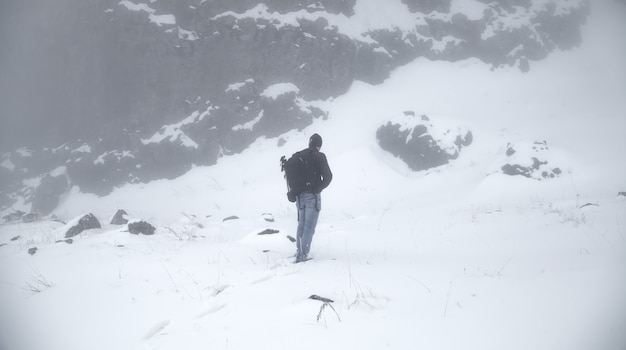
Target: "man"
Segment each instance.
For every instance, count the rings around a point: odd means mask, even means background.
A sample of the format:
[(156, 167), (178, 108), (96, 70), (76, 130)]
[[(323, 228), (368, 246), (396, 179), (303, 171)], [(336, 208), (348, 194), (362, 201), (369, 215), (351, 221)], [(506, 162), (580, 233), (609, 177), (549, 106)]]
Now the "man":
[(308, 149), (304, 150), (308, 155), (312, 177), (311, 181), (307, 184), (307, 188), (296, 197), (296, 203), (298, 210), (298, 223), (296, 244), (297, 246), (296, 263), (302, 262), (308, 260), (309, 251), (321, 208), (321, 197), (320, 193), (329, 185), (332, 179), (332, 174), (327, 161), (325, 154), (320, 151), (322, 144), (322, 139), (320, 135), (315, 134), (310, 137)]

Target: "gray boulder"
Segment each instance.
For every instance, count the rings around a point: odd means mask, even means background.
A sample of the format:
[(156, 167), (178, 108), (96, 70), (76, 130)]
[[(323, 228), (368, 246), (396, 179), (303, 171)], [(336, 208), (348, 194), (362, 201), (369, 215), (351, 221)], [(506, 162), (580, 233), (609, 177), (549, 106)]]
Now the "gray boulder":
[(132, 234), (154, 235), (155, 231), (155, 227), (146, 221), (141, 220), (139, 221), (135, 221), (128, 223), (128, 232)]
[(562, 170), (558, 167), (552, 167), (547, 159), (551, 158), (551, 153), (546, 141), (539, 142), (522, 142), (515, 144), (507, 144), (506, 159), (505, 163), (500, 167), (503, 174), (511, 176), (521, 176), (538, 180), (557, 178), (562, 174)]
[(395, 119), (382, 126), (377, 130), (376, 137), (381, 148), (391, 153), (402, 160), (414, 171), (421, 171), (441, 166), (458, 157), (462, 148), (470, 145), (473, 139), (472, 133), (462, 128), (436, 128), (427, 116), (416, 117), (414, 112), (405, 112), (404, 116)]
[(65, 234), (65, 238), (70, 238), (75, 236), (81, 233), (86, 230), (98, 228), (102, 228), (98, 220), (93, 214), (90, 213), (78, 218), (73, 220), (68, 224), (69, 228), (67, 230)]
[(128, 223), (128, 219), (126, 217), (127, 213), (125, 210), (119, 209), (114, 215), (111, 220), (110, 224), (115, 225), (124, 225)]
[(259, 235), (270, 235), (275, 234), (280, 232), (279, 230), (273, 229), (266, 229), (256, 234)]

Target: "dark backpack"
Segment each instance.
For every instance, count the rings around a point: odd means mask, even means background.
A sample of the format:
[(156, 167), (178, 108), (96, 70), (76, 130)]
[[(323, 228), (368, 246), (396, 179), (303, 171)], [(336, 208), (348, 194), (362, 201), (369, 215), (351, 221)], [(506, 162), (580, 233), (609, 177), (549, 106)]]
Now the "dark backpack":
[(310, 189), (315, 178), (316, 173), (314, 165), (313, 152), (308, 149), (306, 149), (291, 155), (293, 156), (286, 160), (284, 155), (281, 159), (281, 170), (285, 173), (284, 175), (287, 183), (288, 191), (287, 195), (290, 202), (295, 202), (296, 196), (309, 189)]

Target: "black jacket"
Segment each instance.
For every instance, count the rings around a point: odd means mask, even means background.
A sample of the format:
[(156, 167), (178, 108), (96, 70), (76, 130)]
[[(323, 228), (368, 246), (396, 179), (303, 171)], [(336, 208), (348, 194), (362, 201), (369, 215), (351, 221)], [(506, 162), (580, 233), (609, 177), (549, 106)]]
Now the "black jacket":
[(331, 183), (332, 179), (332, 173), (328, 164), (327, 159), (324, 153), (320, 152), (316, 149), (311, 147), (305, 150), (309, 152), (313, 167), (314, 171), (314, 176), (311, 182), (311, 186), (307, 190), (313, 193), (318, 194), (327, 187)]

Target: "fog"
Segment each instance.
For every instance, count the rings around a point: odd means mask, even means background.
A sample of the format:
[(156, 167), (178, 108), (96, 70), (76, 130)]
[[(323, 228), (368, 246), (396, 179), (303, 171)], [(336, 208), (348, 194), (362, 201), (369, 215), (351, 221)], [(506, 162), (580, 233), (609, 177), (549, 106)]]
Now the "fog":
[(0, 66), (0, 113), (2, 125), (0, 149), (5, 150), (24, 145), (34, 147), (50, 144), (54, 145), (68, 138), (87, 138), (96, 134), (111, 121), (111, 116), (124, 116), (124, 96), (130, 96), (130, 91), (119, 90), (130, 84), (113, 84), (115, 80), (124, 83), (131, 76), (119, 66), (114, 69), (116, 56), (110, 45), (117, 39), (101, 29), (104, 19), (94, 13), (103, 13), (102, 5), (95, 1), (78, 1), (66, 0), (56, 1), (29, 0), (21, 1), (1, 2), (0, 21), (2, 26)]
[[(185, 117), (185, 100), (203, 96), (204, 100), (214, 97), (234, 75), (252, 74), (263, 75), (269, 80), (294, 76), (304, 82), (323, 81), (327, 76), (305, 72), (293, 72), (274, 59), (274, 55), (280, 56), (292, 44), (287, 37), (272, 55), (265, 42), (273, 43), (266, 33), (254, 32), (252, 45), (261, 45), (258, 57), (241, 50), (250, 46), (239, 38), (227, 39), (236, 43), (212, 42), (201, 45), (173, 43), (162, 34), (166, 28), (147, 23), (146, 13), (127, 11), (123, 20), (106, 15), (106, 11), (119, 1), (81, 0), (11, 0), (0, 3), (0, 133), (0, 151), (5, 152), (20, 146), (38, 147), (59, 145), (67, 140), (90, 139), (124, 128), (135, 130), (142, 128), (148, 119), (154, 132), (162, 121), (176, 121)], [(308, 67), (317, 61), (320, 66), (330, 66), (330, 76), (341, 74), (340, 86), (348, 86), (355, 78), (367, 81), (381, 81), (395, 65), (406, 63), (421, 53), (400, 54), (390, 62), (379, 61), (374, 57), (359, 57), (352, 44), (344, 42), (343, 47), (330, 51), (330, 56), (311, 60)], [(227, 6), (246, 7), (254, 2), (241, 2), (234, 5), (221, 1), (205, 3), (204, 11), (199, 14), (188, 10), (193, 1), (179, 2), (160, 1), (150, 6), (160, 6), (168, 13), (175, 13), (178, 21), (189, 29), (203, 28), (209, 34), (216, 29), (202, 22), (216, 11), (222, 11)], [(520, 40), (518, 33), (491, 47), (471, 48), (461, 52), (452, 52), (446, 59), (452, 60), (475, 54), (481, 50), (484, 59), (504, 60), (506, 55), (497, 50), (509, 50), (518, 45), (505, 40)], [(564, 46), (576, 41), (578, 26), (574, 19), (557, 25), (564, 25), (557, 37)], [(406, 1), (411, 7), (434, 9), (434, 3)], [(455, 6), (472, 16), (471, 3), (455, 2)], [(547, 54), (542, 47), (528, 53), (531, 59), (541, 58)], [(326, 81), (319, 90), (343, 90)], [(366, 19), (358, 25), (386, 23), (379, 17), (375, 21)], [(466, 29), (467, 36), (477, 30), (470, 25)], [(321, 1), (330, 6), (339, 6), (331, 1)], [(255, 40), (265, 34), (264, 42)], [(434, 26), (432, 35), (437, 38)]]
[(51, 126), (55, 123), (62, 122), (64, 101), (68, 86), (61, 81), (65, 69), (57, 57), (61, 53), (61, 49), (66, 45), (57, 33), (61, 29), (45, 16), (53, 7), (43, 9), (44, 2), (36, 1), (4, 1), (0, 12), (2, 27), (2, 52), (0, 68), (2, 79), (0, 83), (0, 114), (2, 118), (2, 146), (7, 147), (16, 143), (34, 143), (43, 142), (50, 136)]

